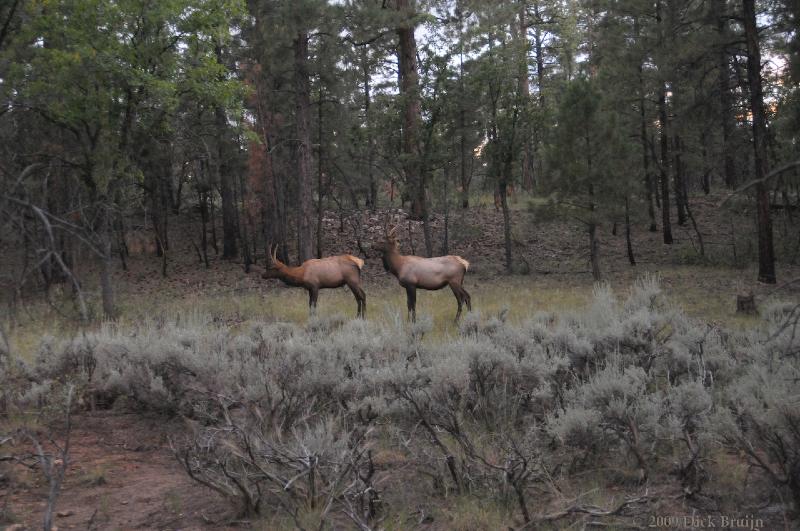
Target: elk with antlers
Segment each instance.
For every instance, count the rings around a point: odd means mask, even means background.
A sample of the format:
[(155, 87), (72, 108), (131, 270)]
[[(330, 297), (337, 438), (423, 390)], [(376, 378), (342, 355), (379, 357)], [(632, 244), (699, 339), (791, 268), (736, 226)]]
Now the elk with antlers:
[(270, 255), (270, 262), (261, 277), (265, 279), (277, 278), (289, 286), (305, 288), (309, 294), (309, 306), (312, 313), (316, 310), (319, 289), (336, 288), (347, 285), (355, 296), (358, 306), (357, 317), (365, 317), (366, 307), (366, 296), (361, 284), (360, 274), (365, 262), (357, 257), (350, 255), (341, 255), (308, 260), (296, 267), (287, 266), (277, 258), (277, 245)]
[(446, 256), (427, 258), (409, 255), (401, 255), (395, 234), (397, 226), (386, 232), (386, 240), (375, 247), (381, 252), (384, 268), (396, 277), (401, 285), (406, 289), (409, 318), (414, 322), (416, 315), (416, 292), (417, 288), (428, 290), (438, 290), (447, 286), (451, 288), (458, 304), (458, 308), (455, 320), (458, 321), (462, 312), (462, 304), (466, 304), (467, 310), (471, 312), (471, 301), (469, 293), (463, 288), (464, 277), (469, 267), (469, 262), (459, 256)]

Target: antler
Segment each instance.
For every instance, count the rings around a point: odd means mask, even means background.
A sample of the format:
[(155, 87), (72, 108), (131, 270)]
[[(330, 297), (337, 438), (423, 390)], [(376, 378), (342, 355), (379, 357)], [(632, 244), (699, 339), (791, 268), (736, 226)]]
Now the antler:
[(275, 244), (273, 248), (272, 244), (270, 247), (270, 259), (273, 264), (277, 261), (277, 256), (278, 244)]
[(397, 230), (399, 226), (399, 225), (396, 224), (387, 232), (387, 236), (390, 237), (394, 236), (394, 234)]

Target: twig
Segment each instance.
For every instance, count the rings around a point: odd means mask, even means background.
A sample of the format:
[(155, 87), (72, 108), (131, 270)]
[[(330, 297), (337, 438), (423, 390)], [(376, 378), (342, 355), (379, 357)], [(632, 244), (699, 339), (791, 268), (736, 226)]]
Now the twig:
[(800, 160), (791, 162), (771, 171), (764, 177), (749, 182), (735, 190), (720, 203), (719, 207), (721, 207), (728, 203), (733, 197), (757, 185), (765, 182), (774, 177), (798, 166), (800, 166)]
[(64, 476), (69, 464), (69, 459), (71, 424), (71, 405), (74, 388), (71, 384), (68, 388), (65, 408), (66, 422), (65, 441), (62, 449), (51, 440), (59, 451), (59, 459), (54, 460), (52, 456), (45, 452), (38, 439), (32, 432), (26, 430), (24, 434), (34, 446), (44, 474), (49, 483), (49, 493), (43, 521), (43, 529), (48, 530), (54, 528), (52, 524), (55, 507), (57, 502)]
[[(533, 529), (543, 522), (552, 522), (573, 514), (584, 514), (595, 518), (621, 515), (627, 509), (631, 506), (637, 504), (647, 502), (653, 499), (646, 491), (640, 496), (628, 499), (611, 509), (604, 509), (598, 506), (581, 504), (576, 502), (562, 510), (547, 514), (541, 514), (536, 516), (528, 523), (517, 529), (517, 531), (521, 531), (524, 529)], [(582, 494), (578, 499), (584, 496)]]

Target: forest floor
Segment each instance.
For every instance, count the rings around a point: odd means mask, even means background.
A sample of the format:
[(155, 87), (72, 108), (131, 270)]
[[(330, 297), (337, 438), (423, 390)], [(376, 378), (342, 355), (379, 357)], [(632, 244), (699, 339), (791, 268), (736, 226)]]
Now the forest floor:
[[(169, 439), (180, 436), (182, 421), (165, 422), (163, 417), (115, 409), (74, 415), (69, 464), (56, 509), (53, 529), (106, 530), (148, 529), (175, 530), (296, 529), (290, 521), (239, 519), (230, 505), (216, 493), (190, 479), (172, 454)], [(542, 495), (533, 502), (537, 512), (553, 513), (576, 501), (600, 508), (615, 508), (626, 496), (645, 495), (651, 499), (641, 515), (584, 519), (584, 523), (612, 529), (629, 529), (670, 526), (654, 525), (656, 516), (675, 518), (695, 514), (712, 516), (754, 514), (766, 522), (764, 529), (791, 529), (784, 507), (780, 504), (760, 505), (758, 493), (770, 490), (762, 478), (751, 476), (746, 464), (727, 454), (720, 453), (706, 468), (712, 478), (702, 494), (689, 503), (667, 470), (656, 471), (647, 488), (640, 487), (633, 476), (615, 467), (608, 468), (599, 463), (580, 478), (556, 482), (558, 496)], [(428, 531), (494, 531), (522, 525), (513, 508), (496, 502), (453, 494), (441, 499), (432, 499), (426, 494), (427, 486), (408, 487), (419, 481), (419, 475), (397, 450), (376, 448), (374, 458), (377, 473), (375, 482), (391, 495), (383, 500), (386, 506), (406, 509), (386, 514), (380, 527), (390, 530), (418, 529)], [(38, 471), (16, 466), (5, 484), (0, 483), (0, 523), (7, 531), (40, 530), (49, 486)], [(336, 522), (336, 529), (354, 529), (349, 521)], [(561, 529), (559, 524), (543, 524), (538, 529)], [(712, 500), (726, 498), (732, 502), (720, 504)], [(56, 429), (56, 440), (64, 436)]]
[[(60, 529), (227, 529), (228, 525), (219, 526), (220, 518), (229, 524), (232, 520), (229, 507), (217, 494), (192, 481), (181, 468), (170, 449), (168, 439), (180, 429), (180, 422), (165, 424), (163, 418), (113, 410), (82, 414), (73, 418), (70, 459), (58, 504), (55, 525)], [(0, 524), (12, 522), (30, 529), (40, 529), (47, 497), (48, 484), (39, 472), (16, 466), (7, 486), (0, 484), (0, 514), (8, 510)]]
[[(217, 495), (190, 480), (170, 452), (169, 437), (181, 431), (180, 420), (169, 423), (121, 409), (77, 415), (72, 436), (72, 456), (58, 508), (62, 515), (55, 520), (59, 529), (217, 529), (253, 525), (236, 523), (230, 509)], [(776, 219), (779, 285), (770, 287), (756, 282), (754, 234), (716, 207), (720, 198), (696, 198), (692, 204), (706, 249), (706, 260), (697, 255), (697, 236), (691, 226), (675, 227), (675, 244), (663, 246), (660, 233), (650, 233), (639, 219), (632, 234), (637, 266), (627, 263), (623, 225), (614, 236), (609, 225), (601, 228), (601, 261), (605, 279), (621, 298), (642, 274), (659, 275), (666, 296), (691, 316), (730, 327), (753, 326), (755, 318), (735, 314), (736, 295), (753, 292), (761, 309), (774, 300), (800, 300), (800, 267), (792, 253), (799, 232), (796, 224)], [(488, 315), (505, 311), (511, 321), (521, 321), (533, 313), (578, 309), (590, 299), (594, 285), (588, 263), (588, 237), (580, 222), (555, 221), (519, 200), (514, 209), (514, 238), (518, 259), (513, 276), (504, 274), (502, 214), (488, 204), (453, 213), (449, 221), (449, 253), (462, 255), (472, 263), (464, 286), (471, 292), (474, 309)], [(195, 220), (173, 219), (166, 278), (161, 275), (162, 259), (145, 253), (129, 257), (126, 271), (119, 267), (113, 278), (123, 322), (209, 314), (235, 327), (253, 319), (305, 321), (308, 316), (306, 293), (244, 272), (241, 264), (210, 257), (209, 269), (200, 264), (193, 243), (200, 241)], [(388, 219), (403, 221), (399, 233), (403, 252), (423, 254), (421, 224), (405, 221), (403, 211), (393, 210), (342, 218), (331, 212), (325, 219), (325, 254), (358, 253), (358, 239), (368, 255), (363, 275), (368, 301), (368, 318), (382, 320), (405, 319), (405, 295), (369, 247), (381, 238)], [(51, 303), (18, 301), (8, 329), (11, 352), (31, 360), (43, 335), (67, 336), (78, 330), (68, 295), (55, 288), (50, 291)], [(17, 469), (13, 482), (0, 483), (0, 514), (9, 522), (39, 529), (47, 487), (39, 474)], [(431, 520), (420, 506), (420, 515), (407, 515), (394, 528), (483, 529), (469, 526), (469, 517), (492, 522), (491, 507), (454, 500)], [(431, 315), (435, 327), (427, 340), (436, 341), (456, 334), (455, 302), (449, 290), (419, 294), (418, 313)], [(348, 290), (340, 289), (320, 294), (319, 314), (353, 316), (357, 305)], [(93, 311), (99, 313), (99, 294), (92, 280), (83, 283)], [(735, 475), (747, 473), (730, 464), (719, 469), (728, 478), (721, 486), (738, 484)], [(438, 214), (432, 221), (435, 235), (443, 234), (444, 217)], [(686, 515), (691, 509), (666, 506), (661, 510)], [(90, 266), (77, 274), (86, 279), (94, 276)], [(442, 249), (439, 237), (433, 248)]]
[[(722, 197), (709, 196), (692, 199), (692, 207), (705, 248), (705, 256), (700, 256), (697, 233), (690, 224), (673, 226), (674, 244), (663, 245), (661, 232), (648, 232), (645, 219), (632, 220), (632, 245), (637, 265), (629, 265), (623, 224), (619, 224), (614, 235), (610, 223), (599, 228), (602, 277), (621, 298), (637, 278), (647, 274), (660, 277), (665, 294), (693, 317), (737, 327), (751, 325), (755, 320), (735, 313), (737, 295), (754, 294), (759, 309), (776, 300), (800, 299), (800, 219), (779, 215), (774, 219), (778, 285), (767, 285), (757, 282), (755, 234), (751, 223), (741, 223), (752, 214), (744, 209), (735, 212), (738, 222), (732, 222), (732, 212), (718, 207)], [(461, 255), (471, 263), (464, 285), (471, 294), (474, 309), (487, 315), (505, 311), (511, 321), (520, 321), (538, 311), (560, 311), (578, 308), (590, 298), (594, 285), (588, 259), (588, 236), (584, 225), (577, 221), (558, 219), (534, 201), (519, 199), (514, 203), (512, 237), (515, 247), (514, 275), (505, 273), (502, 213), (487, 203), (452, 212), (448, 224), (449, 254)], [(222, 261), (209, 246), (209, 268), (204, 267), (194, 247), (200, 242), (198, 221), (184, 217), (172, 219), (166, 271), (162, 276), (162, 259), (147, 253), (131, 254), (125, 271), (118, 260), (113, 279), (121, 321), (133, 323), (156, 317), (165, 318), (176, 315), (209, 314), (232, 324), (254, 319), (304, 322), (309, 317), (306, 291), (287, 287), (276, 280), (263, 281), (256, 269), (246, 276), (241, 261)], [(372, 245), (382, 239), (387, 223), (400, 223), (398, 233), (403, 253), (425, 254), (421, 223), (409, 221), (401, 209), (345, 216), (329, 211), (323, 221), (324, 239), (323, 254), (356, 254), (367, 260), (362, 275), (367, 295), (369, 319), (387, 320), (406, 317), (405, 292), (384, 269)], [(16, 302), (9, 330), (14, 351), (30, 360), (43, 334), (68, 335), (77, 331), (74, 300), (66, 286), (57, 285), (50, 290), (50, 304), (44, 304), (39, 293)], [(435, 324), (431, 340), (458, 332), (452, 321), (456, 307), (454, 296), (447, 290), (418, 293), (418, 313), (431, 315)], [(347, 287), (321, 292), (318, 311), (321, 316), (355, 314), (356, 304)], [(76, 267), (93, 315), (101, 315), (95, 266)], [(431, 220), (435, 254), (441, 254), (444, 216), (436, 213)], [(264, 247), (258, 242), (257, 265), (264, 265)]]

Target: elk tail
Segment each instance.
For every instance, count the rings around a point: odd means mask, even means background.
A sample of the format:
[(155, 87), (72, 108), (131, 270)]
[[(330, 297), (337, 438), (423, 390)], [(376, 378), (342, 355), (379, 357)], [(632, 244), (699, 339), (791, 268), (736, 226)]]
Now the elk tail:
[(352, 255), (345, 255), (345, 257), (351, 261), (358, 267), (358, 268), (360, 272), (363, 268), (364, 264), (364, 260)]
[(459, 256), (454, 256), (455, 259), (465, 267), (465, 273), (469, 268), (470, 263), (465, 259)]

